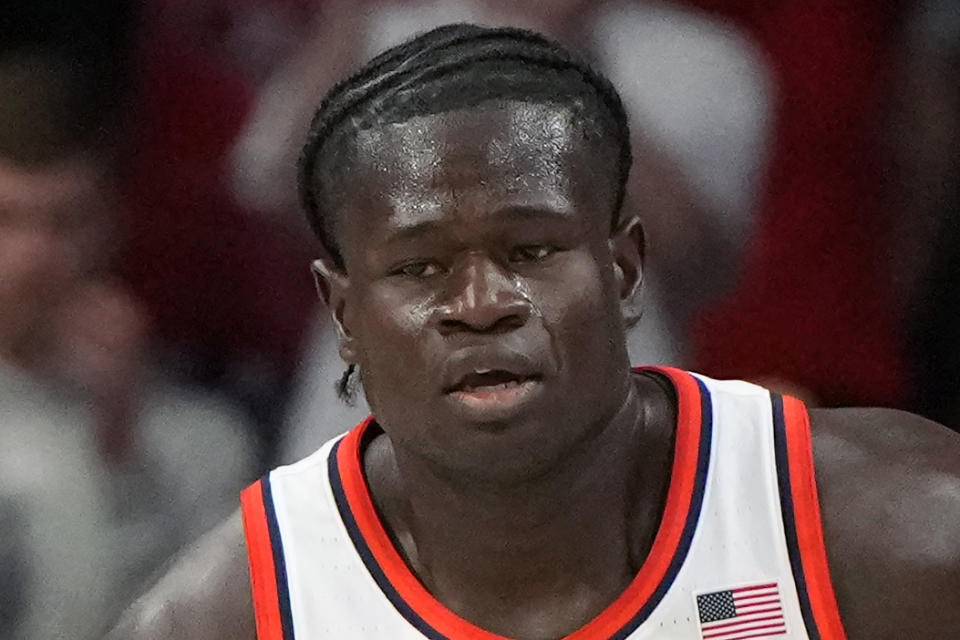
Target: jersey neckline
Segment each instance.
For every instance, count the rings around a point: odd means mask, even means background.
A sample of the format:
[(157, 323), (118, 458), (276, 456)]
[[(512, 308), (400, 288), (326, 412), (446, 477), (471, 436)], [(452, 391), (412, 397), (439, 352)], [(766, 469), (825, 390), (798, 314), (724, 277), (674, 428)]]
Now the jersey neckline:
[[(634, 371), (659, 373), (670, 381), (677, 396), (677, 421), (672, 468), (662, 519), (647, 557), (632, 581), (618, 597), (589, 622), (561, 640), (620, 640), (627, 637), (647, 619), (672, 584), (687, 555), (700, 514), (709, 463), (712, 434), (712, 419), (709, 393), (705, 385), (691, 373), (668, 367), (642, 367)], [(332, 447), (328, 462), (330, 483), (341, 519), (365, 566), (393, 606), (419, 631), (432, 640), (512, 640), (485, 630), (459, 616), (436, 599), (411, 571), (393, 544), (375, 508), (363, 468), (364, 435), (377, 425), (371, 416), (348, 433)]]

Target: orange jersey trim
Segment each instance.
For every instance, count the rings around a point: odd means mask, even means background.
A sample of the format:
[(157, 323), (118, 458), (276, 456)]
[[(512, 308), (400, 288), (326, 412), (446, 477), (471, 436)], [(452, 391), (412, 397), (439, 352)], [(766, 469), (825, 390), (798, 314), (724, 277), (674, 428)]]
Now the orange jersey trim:
[(264, 487), (261, 479), (241, 492), (241, 507), (247, 550), (258, 640), (284, 640), (273, 547), (271, 540), (263, 495)]
[[(698, 510), (691, 524), (691, 509), (694, 502), (695, 488), (699, 487), (696, 509), (700, 508), (709, 446), (705, 454), (702, 445), (703, 402), (707, 392), (701, 390), (700, 383), (689, 373), (673, 368), (644, 368), (669, 378), (677, 393), (678, 411), (673, 465), (663, 517), (648, 557), (634, 579), (620, 596), (589, 623), (567, 636), (563, 640), (606, 640), (630, 624), (672, 571), (671, 580), (678, 569), (675, 562), (682, 539), (689, 545)], [(459, 640), (510, 640), (487, 631), (465, 620), (438, 601), (413, 574), (392, 543), (377, 514), (363, 470), (363, 437), (374, 422), (372, 416), (347, 434), (335, 450), (336, 466), (347, 505), (361, 537), (379, 568), (407, 607), (442, 636)]]
[(829, 571), (816, 483), (809, 416), (803, 402), (788, 396), (782, 396), (790, 486), (793, 504), (796, 535), (810, 606), (821, 640), (846, 640)]

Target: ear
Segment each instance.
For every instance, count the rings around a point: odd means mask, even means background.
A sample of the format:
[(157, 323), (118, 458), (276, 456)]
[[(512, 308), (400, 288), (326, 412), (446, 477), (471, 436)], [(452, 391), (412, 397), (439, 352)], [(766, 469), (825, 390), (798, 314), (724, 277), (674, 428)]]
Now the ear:
[(330, 312), (337, 335), (339, 352), (342, 359), (349, 364), (357, 364), (357, 347), (356, 340), (351, 329), (349, 302), (350, 281), (345, 271), (328, 258), (322, 258), (313, 261), (311, 267), (318, 293)]
[(645, 254), (645, 236), (639, 217), (631, 215), (622, 221), (609, 239), (609, 243), (614, 262), (615, 274), (617, 279), (619, 296), (622, 302), (629, 302), (635, 295), (642, 285)]

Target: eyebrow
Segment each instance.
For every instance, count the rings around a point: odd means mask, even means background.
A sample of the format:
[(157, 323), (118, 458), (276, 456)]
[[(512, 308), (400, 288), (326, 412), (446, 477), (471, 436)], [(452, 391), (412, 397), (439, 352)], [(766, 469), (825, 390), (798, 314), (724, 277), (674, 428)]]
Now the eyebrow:
[[(511, 205), (489, 212), (491, 217), (515, 219), (526, 221), (546, 221), (569, 223), (575, 221), (575, 216), (572, 211), (534, 205)], [(437, 219), (428, 219), (415, 222), (391, 224), (388, 233), (388, 242), (396, 242), (429, 234), (442, 228), (444, 223)]]

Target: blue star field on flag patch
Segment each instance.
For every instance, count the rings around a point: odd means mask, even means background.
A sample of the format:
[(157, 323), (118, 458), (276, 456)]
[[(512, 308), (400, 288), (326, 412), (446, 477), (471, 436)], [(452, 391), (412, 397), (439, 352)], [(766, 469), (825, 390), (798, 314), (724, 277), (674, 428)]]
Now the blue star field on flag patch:
[(730, 591), (722, 591), (697, 596), (697, 606), (701, 623), (706, 623), (735, 617), (737, 613), (732, 592)]

